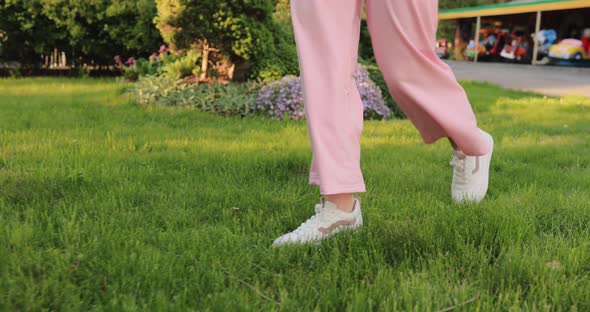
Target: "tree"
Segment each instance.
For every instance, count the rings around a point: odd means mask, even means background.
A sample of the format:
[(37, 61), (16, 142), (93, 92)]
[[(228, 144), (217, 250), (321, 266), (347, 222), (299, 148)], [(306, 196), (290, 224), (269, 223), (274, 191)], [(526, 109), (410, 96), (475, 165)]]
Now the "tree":
[(135, 55), (144, 55), (154, 52), (162, 43), (162, 39), (158, 30), (154, 25), (153, 21), (157, 13), (156, 4), (154, 0), (140, 0), (128, 1), (112, 1), (107, 8), (106, 15), (108, 19), (107, 30), (109, 37), (113, 40), (120, 41), (127, 53)]
[[(209, 72), (209, 64), (227, 57), (230, 63), (241, 69), (244, 75), (250, 70), (252, 76), (267, 79), (276, 78), (293, 71), (297, 61), (288, 50), (295, 51), (292, 37), (283, 29), (279, 27), (273, 16), (276, 1), (270, 0), (157, 0), (158, 16), (155, 21), (165, 41), (176, 51), (192, 48), (200, 50), (202, 57), (202, 74), (206, 76)], [(276, 55), (277, 49), (282, 49), (291, 60), (282, 60)], [(273, 64), (268, 63), (273, 60)]]
[(154, 0), (50, 0), (5, 0), (0, 3), (0, 33), (4, 33), (1, 45), (0, 57), (4, 59), (17, 60), (26, 64), (37, 64), (40, 54), (48, 54), (55, 48), (68, 53), (70, 58), (87, 63), (110, 64), (116, 54), (125, 54), (139, 56), (147, 56), (157, 49), (162, 42), (159, 32), (152, 23), (157, 11)]
[(135, 54), (148, 54), (155, 50), (159, 43), (159, 34), (153, 27), (151, 21), (156, 13), (156, 7), (154, 2), (149, 0), (141, 0), (137, 1), (129, 0), (116, 1), (112, 0), (54, 0), (50, 1), (42, 1), (43, 13), (58, 26), (64, 29), (67, 33), (69, 43), (73, 49), (84, 61), (94, 61), (100, 64), (110, 64), (113, 56), (120, 53)]
[(58, 27), (48, 18), (43, 14), (41, 3), (37, 1), (13, 0), (5, 0), (0, 5), (0, 32), (3, 38), (0, 41), (0, 59), (9, 60), (16, 60), (26, 65), (37, 64), (40, 60), (40, 54), (48, 53), (54, 48), (65, 48), (67, 45), (67, 40), (63, 30)]

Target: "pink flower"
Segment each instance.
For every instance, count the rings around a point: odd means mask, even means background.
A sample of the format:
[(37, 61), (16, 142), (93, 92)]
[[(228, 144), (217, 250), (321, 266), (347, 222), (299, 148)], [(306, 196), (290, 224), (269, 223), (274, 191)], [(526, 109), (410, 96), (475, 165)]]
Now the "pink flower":
[(153, 53), (150, 57), (150, 59), (157, 59), (159, 57), (158, 53)]
[(114, 58), (115, 63), (117, 66), (121, 66), (122, 64), (121, 58), (120, 55), (116, 55)]
[(169, 51), (169, 50), (166, 45), (161, 45), (161, 48), (160, 46), (159, 52), (160, 54), (164, 53), (168, 53)]
[(131, 66), (135, 64), (135, 59), (132, 57), (131, 57), (124, 63), (128, 66)]

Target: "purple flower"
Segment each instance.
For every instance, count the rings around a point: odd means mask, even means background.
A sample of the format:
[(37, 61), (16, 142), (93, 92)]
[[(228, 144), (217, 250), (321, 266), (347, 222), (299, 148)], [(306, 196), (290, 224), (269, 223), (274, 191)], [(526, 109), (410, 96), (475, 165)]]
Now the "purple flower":
[[(305, 115), (300, 78), (292, 76), (286, 76), (280, 80), (271, 82), (261, 87), (259, 93), (256, 103), (252, 107), (253, 110), (260, 111), (265, 113), (274, 119), (283, 119), (287, 116), (291, 119), (295, 120), (304, 119)], [(381, 90), (370, 78), (366, 69), (362, 67), (358, 67), (355, 72), (356, 85), (363, 103), (365, 119), (386, 119), (392, 116), (391, 110), (386, 105)]]

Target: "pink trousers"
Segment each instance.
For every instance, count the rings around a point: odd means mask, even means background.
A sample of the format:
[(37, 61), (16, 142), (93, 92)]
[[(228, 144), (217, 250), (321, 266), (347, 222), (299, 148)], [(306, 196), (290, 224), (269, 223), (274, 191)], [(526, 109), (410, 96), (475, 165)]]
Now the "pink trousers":
[[(324, 195), (347, 193), (365, 192), (365, 185), (360, 166), (360, 139), (363, 127), (363, 105), (353, 77), (358, 61), (358, 48), (363, 0), (291, 0), (291, 9), (301, 73), (306, 116), (313, 154), (309, 180), (310, 184), (320, 186), (320, 193)], [(392, 96), (420, 133), (425, 143), (432, 143), (443, 137), (450, 137), (465, 154), (473, 156), (487, 154), (490, 148), (485, 140), (481, 137), (473, 111), (463, 89), (457, 82), (450, 68), (436, 56), (434, 49), (438, 24), (438, 0), (367, 0), (367, 21), (378, 66), (382, 72)]]

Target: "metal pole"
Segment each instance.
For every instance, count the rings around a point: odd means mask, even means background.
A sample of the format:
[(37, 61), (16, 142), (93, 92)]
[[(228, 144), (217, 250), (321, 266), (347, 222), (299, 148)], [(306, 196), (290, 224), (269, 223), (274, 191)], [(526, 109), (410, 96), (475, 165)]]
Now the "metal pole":
[(477, 16), (476, 24), (475, 39), (475, 51), (474, 62), (477, 63), (478, 61), (478, 49), (480, 33), (481, 23), (481, 16)]
[(540, 31), (541, 21), (542, 16), (541, 15), (541, 11), (537, 11), (536, 20), (535, 32), (534, 41), (533, 57), (532, 62), (533, 65), (537, 65), (537, 60), (539, 45), (539, 41), (538, 43), (537, 37)]

